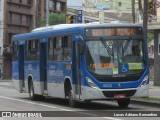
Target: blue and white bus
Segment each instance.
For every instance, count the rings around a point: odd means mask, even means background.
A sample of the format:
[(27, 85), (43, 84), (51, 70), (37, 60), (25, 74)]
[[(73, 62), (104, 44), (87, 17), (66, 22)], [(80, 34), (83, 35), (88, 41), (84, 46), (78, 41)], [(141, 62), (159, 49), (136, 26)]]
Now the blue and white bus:
[(30, 33), (22, 34), (13, 36), (13, 50), (12, 73), (13, 84), (21, 93), (25, 92), (29, 93), (31, 100), (36, 100), (40, 96), (45, 96), (68, 99), (70, 106), (75, 107), (78, 102), (83, 101), (81, 102), (96, 100), (117, 100), (119, 107), (126, 107), (129, 105), (131, 97), (144, 97), (148, 96), (149, 84), (149, 70), (147, 46), (147, 41), (144, 34), (145, 34), (141, 25), (129, 24), (116, 24), (108, 23), (106, 24), (64, 24), (40, 28), (35, 29)]

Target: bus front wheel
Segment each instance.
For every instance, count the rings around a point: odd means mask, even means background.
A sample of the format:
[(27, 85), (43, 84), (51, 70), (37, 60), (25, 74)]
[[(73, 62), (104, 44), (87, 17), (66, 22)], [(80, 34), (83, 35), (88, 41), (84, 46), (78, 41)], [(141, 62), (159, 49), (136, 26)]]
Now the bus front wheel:
[(122, 98), (124, 99), (119, 99), (117, 100), (118, 104), (121, 108), (125, 108), (128, 107), (128, 106), (130, 102), (130, 98)]
[(77, 106), (75, 99), (74, 101), (73, 92), (74, 91), (70, 90), (68, 95), (69, 105), (72, 107), (76, 107), (76, 104)]

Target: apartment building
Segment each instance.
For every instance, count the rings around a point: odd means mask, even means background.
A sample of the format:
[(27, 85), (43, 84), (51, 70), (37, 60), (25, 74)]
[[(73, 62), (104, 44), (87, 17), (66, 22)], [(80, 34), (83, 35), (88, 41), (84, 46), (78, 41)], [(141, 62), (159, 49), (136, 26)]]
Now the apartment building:
[[(25, 33), (29, 32), (33, 29), (37, 27), (37, 23), (39, 19), (46, 19), (46, 0), (0, 0), (0, 45), (0, 69), (2, 69), (4, 79), (8, 79), (11, 78), (12, 70), (12, 36), (16, 34)], [(68, 0), (48, 0), (49, 2), (49, 11), (52, 12), (61, 12), (66, 13), (66, 1)]]
[(4, 7), (3, 9), (4, 5), (3, 2), (4, 4), (4, 0), (0, 0), (0, 72), (2, 69), (2, 63), (3, 55), (2, 57), (3, 51), (2, 53), (3, 49), (2, 51), (3, 47), (3, 28), (4, 30), (3, 25), (3, 18), (4, 14), (3, 16), (4, 12)]
[(3, 16), (3, 39), (1, 40), (2, 44), (1, 44), (3, 48), (3, 53), (2, 66), (3, 78), (6, 79), (11, 78), (12, 66), (12, 40), (11, 42), (12, 38), (13, 35), (23, 33), (30, 32), (33, 28), (34, 22), (33, 24), (34, 8), (34, 4), (33, 0), (5, 0), (0, 2), (3, 4), (4, 4), (3, 13), (4, 14), (0, 16)]

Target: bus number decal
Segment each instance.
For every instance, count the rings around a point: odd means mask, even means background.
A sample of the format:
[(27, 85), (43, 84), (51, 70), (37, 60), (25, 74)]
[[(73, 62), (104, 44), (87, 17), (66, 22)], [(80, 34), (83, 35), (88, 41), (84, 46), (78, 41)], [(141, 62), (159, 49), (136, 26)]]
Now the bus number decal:
[(49, 70), (49, 76), (57, 76), (62, 77), (63, 75), (63, 71), (61, 70)]
[(112, 88), (112, 84), (103, 84), (103, 88)]

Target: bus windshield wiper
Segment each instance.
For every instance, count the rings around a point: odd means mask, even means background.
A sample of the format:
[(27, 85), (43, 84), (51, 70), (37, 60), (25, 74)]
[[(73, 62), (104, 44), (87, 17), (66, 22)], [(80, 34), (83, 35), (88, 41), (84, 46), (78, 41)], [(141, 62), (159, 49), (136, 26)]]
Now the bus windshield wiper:
[(107, 45), (105, 41), (104, 42), (103, 38), (100, 38), (101, 41), (104, 46), (109, 54), (109, 55), (114, 56), (112, 49), (110, 49), (109, 45)]
[(124, 53), (127, 49), (131, 40), (130, 38), (129, 40), (127, 40), (123, 48), (123, 45), (122, 48), (122, 53), (124, 57)]

